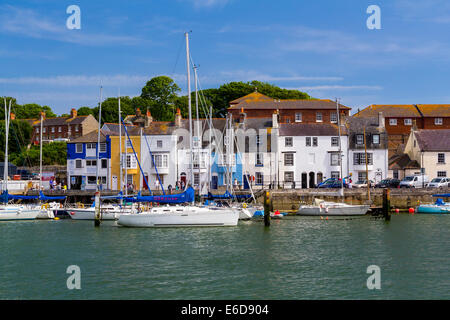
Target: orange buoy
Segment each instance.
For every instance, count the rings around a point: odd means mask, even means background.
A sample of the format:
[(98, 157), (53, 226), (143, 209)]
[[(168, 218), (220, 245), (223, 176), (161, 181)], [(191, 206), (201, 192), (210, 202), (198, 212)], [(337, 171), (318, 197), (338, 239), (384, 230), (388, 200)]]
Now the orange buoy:
[(328, 217), (326, 217), (326, 220), (328, 220)]
[(409, 213), (414, 214), (415, 211), (414, 208), (409, 208)]
[(395, 213), (399, 213), (399, 209), (397, 209), (399, 208), (395, 209)]

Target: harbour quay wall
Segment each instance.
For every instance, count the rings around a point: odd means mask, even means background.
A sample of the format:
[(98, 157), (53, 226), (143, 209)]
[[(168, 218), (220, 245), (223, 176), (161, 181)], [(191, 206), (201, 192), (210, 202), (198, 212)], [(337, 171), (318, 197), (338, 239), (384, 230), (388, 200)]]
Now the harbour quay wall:
[[(341, 202), (342, 198), (338, 194), (338, 190), (334, 189), (284, 189), (282, 190), (271, 190), (272, 201), (274, 210), (280, 210), (288, 211), (297, 210), (301, 204), (313, 204), (315, 199), (321, 199), (328, 201)], [(423, 203), (432, 203), (436, 201), (436, 197), (433, 197), (434, 194), (449, 193), (450, 188), (440, 189), (390, 189), (390, 203), (392, 209), (396, 209), (405, 210)], [(367, 189), (344, 189), (344, 202), (350, 204), (369, 204), (374, 207), (381, 207), (383, 203), (383, 189), (371, 189), (370, 190), (370, 204), (368, 199)], [(260, 196), (257, 202), (262, 203), (264, 197)]]

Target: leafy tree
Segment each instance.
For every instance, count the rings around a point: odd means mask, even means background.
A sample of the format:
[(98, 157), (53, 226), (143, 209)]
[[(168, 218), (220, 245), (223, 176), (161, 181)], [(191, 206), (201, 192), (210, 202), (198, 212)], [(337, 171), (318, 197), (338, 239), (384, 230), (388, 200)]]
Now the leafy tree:
[(149, 101), (142, 101), (145, 105), (145, 107), (149, 107), (153, 117), (158, 120), (163, 121), (168, 121), (173, 120), (175, 109), (175, 102), (177, 98), (177, 92), (181, 91), (177, 84), (170, 77), (164, 76), (153, 77), (150, 81), (149, 80), (142, 89), (141, 98), (145, 99), (149, 99)]
[(77, 111), (77, 115), (81, 116), (94, 115), (93, 109), (89, 108), (91, 107), (84, 106), (82, 107), (80, 107)]

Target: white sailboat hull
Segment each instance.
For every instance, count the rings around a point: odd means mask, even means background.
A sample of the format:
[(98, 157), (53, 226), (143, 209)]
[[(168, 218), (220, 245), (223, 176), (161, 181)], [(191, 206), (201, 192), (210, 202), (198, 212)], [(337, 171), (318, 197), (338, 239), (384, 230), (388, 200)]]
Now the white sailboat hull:
[(353, 205), (333, 203), (327, 203), (322, 206), (315, 206), (311, 205), (301, 206), (300, 207), (297, 212), (297, 215), (312, 216), (361, 216), (367, 214), (370, 207), (369, 205)]
[(119, 217), (118, 223), (120, 226), (131, 227), (195, 227), (228, 226), (235, 226), (238, 224), (239, 214), (238, 210), (218, 208), (198, 207), (177, 207), (161, 207), (155, 208), (147, 212), (136, 214), (124, 214)]
[[(74, 220), (95, 220), (95, 208), (84, 208), (80, 209), (68, 209), (69, 216)], [(102, 208), (101, 219), (104, 220), (117, 220), (121, 214), (120, 210), (103, 210)]]
[(10, 206), (12, 207), (6, 207), (0, 208), (0, 221), (22, 220), (34, 220), (40, 212), (40, 209), (33, 208)]

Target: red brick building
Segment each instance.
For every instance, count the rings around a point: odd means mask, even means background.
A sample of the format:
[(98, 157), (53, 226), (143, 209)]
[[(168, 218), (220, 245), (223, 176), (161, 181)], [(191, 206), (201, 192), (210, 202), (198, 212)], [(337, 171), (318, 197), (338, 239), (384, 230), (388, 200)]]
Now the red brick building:
[[(271, 118), (273, 113), (278, 112), (280, 123), (337, 123), (337, 109), (336, 102), (331, 100), (297, 100), (285, 99), (287, 100), (274, 99), (257, 92), (254, 92), (250, 94), (230, 102), (230, 106), (227, 111), (232, 114), (233, 118), (238, 119), (244, 112), (248, 117), (255, 118)], [(339, 109), (341, 116), (348, 116), (351, 108), (340, 104)]]
[[(79, 137), (98, 129), (98, 123), (94, 116), (90, 115), (86, 116), (77, 116), (77, 109), (72, 109), (70, 116), (66, 117), (44, 118), (43, 123), (43, 141), (66, 140)], [(32, 123), (33, 128), (32, 143), (39, 144), (41, 123), (40, 122), (40, 118)]]
[(377, 116), (380, 112), (385, 118), (385, 124), (386, 130), (389, 136), (389, 157), (397, 153), (408, 140), (411, 130), (414, 126), (418, 129), (450, 129), (450, 104), (412, 104), (410, 105), (371, 105), (355, 114), (354, 116), (367, 118)]

